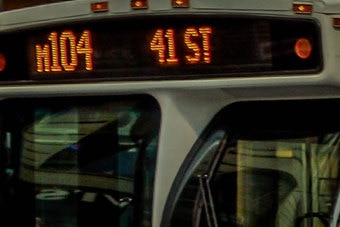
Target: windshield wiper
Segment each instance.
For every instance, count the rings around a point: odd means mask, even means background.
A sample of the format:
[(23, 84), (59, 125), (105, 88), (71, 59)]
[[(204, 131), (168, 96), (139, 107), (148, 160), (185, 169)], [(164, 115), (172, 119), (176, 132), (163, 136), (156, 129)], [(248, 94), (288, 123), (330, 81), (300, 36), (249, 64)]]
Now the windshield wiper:
[(207, 222), (209, 227), (216, 227), (218, 226), (217, 221), (216, 214), (215, 210), (212, 196), (210, 186), (208, 180), (209, 179), (208, 174), (205, 174), (201, 175), (197, 175), (197, 176), (199, 180), (199, 187), (203, 202), (204, 207), (206, 214)]

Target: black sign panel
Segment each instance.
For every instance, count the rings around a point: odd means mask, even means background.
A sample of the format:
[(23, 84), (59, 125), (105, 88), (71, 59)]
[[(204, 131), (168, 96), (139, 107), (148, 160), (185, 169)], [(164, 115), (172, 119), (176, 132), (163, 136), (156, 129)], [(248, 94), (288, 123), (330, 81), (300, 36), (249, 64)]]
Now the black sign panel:
[(96, 79), (107, 78), (116, 80), (173, 79), (188, 79), (244, 76), (271, 75), (282, 73), (299, 73), (303, 74), (320, 70), (322, 63), (321, 57), (319, 28), (314, 21), (306, 20), (295, 20), (268, 18), (250, 18), (206, 16), (196, 16), (194, 17), (139, 17), (131, 19), (125, 19), (105, 20), (92, 22), (67, 24), (20, 33), (14, 40), (23, 48), (14, 53), (12, 49), (5, 45), (0, 49), (6, 58), (8, 64), (7, 73), (18, 71), (10, 61), (17, 61), (21, 68), (26, 68), (20, 72), (24, 80), (89, 79)]

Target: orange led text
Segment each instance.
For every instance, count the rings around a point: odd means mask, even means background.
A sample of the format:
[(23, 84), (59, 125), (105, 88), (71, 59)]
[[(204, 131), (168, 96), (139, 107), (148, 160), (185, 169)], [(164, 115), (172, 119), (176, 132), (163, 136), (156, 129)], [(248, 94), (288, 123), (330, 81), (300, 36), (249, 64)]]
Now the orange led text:
[(186, 51), (183, 61), (187, 64), (200, 64), (204, 63), (206, 64), (211, 63), (211, 46), (210, 37), (212, 34), (212, 28), (207, 26), (197, 27), (191, 27), (185, 28), (183, 36), (176, 36), (175, 30), (171, 28), (165, 29), (157, 29), (154, 34), (150, 42), (150, 50), (155, 51), (156, 53), (157, 61), (161, 64), (166, 65), (177, 64), (179, 61), (179, 57), (177, 57), (177, 51), (176, 46), (183, 42), (184, 48)]
[(48, 39), (49, 43), (43, 44), (35, 44), (36, 58), (37, 72), (52, 72), (75, 71), (78, 65), (79, 55), (82, 55), (85, 63), (85, 70), (89, 71), (93, 70), (93, 60), (92, 58), (93, 52), (91, 36), (91, 32), (87, 30), (83, 31), (78, 39), (74, 32), (66, 30), (59, 33), (57, 32), (49, 32)]

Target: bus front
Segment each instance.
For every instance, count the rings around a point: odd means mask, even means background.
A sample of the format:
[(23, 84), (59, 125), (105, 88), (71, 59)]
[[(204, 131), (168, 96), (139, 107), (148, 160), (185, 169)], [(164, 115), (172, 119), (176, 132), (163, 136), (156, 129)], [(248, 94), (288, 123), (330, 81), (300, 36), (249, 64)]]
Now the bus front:
[(82, 227), (86, 226), (149, 227), (191, 226), (195, 227), (240, 226), (306, 227), (337, 226), (340, 212), (339, 182), (340, 84), (338, 73), (340, 50), (340, 4), (333, 1), (247, 0), (118, 0), (103, 1), (85, 0), (1, 0), (0, 9), (0, 86), (0, 226), (11, 227), (24, 225), (30, 227)]

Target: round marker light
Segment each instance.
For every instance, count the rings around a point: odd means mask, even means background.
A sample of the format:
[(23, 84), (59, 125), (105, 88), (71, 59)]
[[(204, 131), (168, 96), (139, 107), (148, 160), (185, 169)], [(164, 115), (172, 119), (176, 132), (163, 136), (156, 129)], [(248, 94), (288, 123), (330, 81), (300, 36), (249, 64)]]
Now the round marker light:
[(4, 71), (4, 70), (6, 67), (6, 58), (1, 52), (0, 55), (0, 72)]
[(306, 59), (309, 58), (312, 52), (312, 45), (310, 41), (308, 39), (304, 38), (300, 38), (296, 41), (294, 49), (297, 56), (302, 59)]

